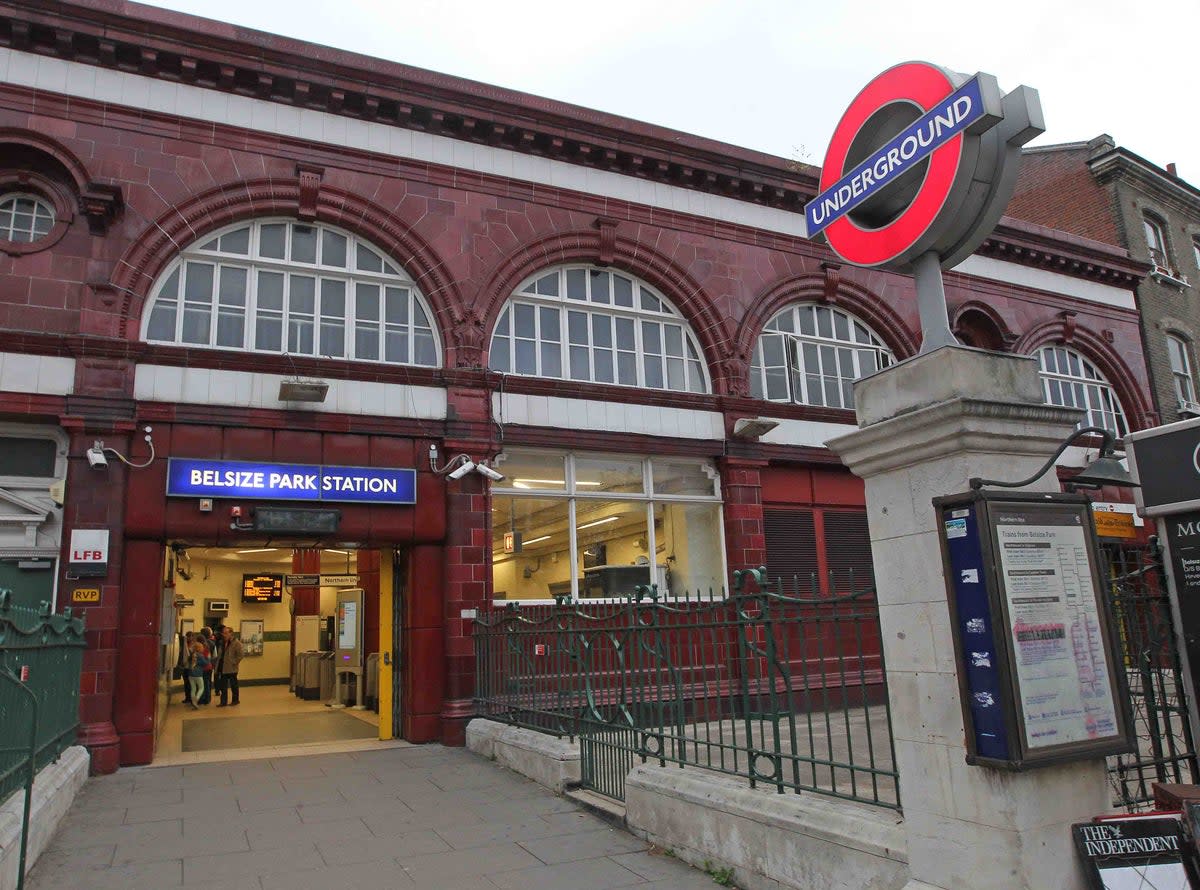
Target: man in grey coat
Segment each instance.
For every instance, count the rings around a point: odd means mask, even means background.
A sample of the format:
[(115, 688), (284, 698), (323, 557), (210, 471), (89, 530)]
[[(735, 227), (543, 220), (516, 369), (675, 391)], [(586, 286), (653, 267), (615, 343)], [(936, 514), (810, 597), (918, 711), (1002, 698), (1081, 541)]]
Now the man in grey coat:
[[(238, 672), (243, 655), (243, 646), (240, 639), (235, 638), (231, 627), (225, 625), (222, 629), (222, 647), (214, 669), (217, 677), (220, 700), (218, 707), (235, 706), (239, 704)], [(232, 701), (227, 703), (227, 695), (232, 690)]]

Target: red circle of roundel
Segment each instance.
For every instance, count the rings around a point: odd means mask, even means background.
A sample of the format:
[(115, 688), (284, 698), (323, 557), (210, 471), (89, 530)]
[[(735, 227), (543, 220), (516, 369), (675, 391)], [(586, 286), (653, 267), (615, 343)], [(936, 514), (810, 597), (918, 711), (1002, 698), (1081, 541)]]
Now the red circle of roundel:
[[(830, 245), (845, 261), (862, 266), (876, 266), (890, 261), (912, 246), (927, 231), (944, 205), (956, 177), (962, 153), (963, 137), (960, 133), (931, 154), (926, 175), (915, 199), (894, 221), (878, 229), (863, 229), (845, 215), (823, 230)], [(898, 65), (878, 75), (854, 99), (835, 128), (823, 165), (820, 186), (822, 191), (837, 182), (844, 175), (847, 154), (856, 135), (869, 118), (884, 106), (897, 102), (907, 102), (917, 105), (923, 114), (957, 88), (942, 69), (924, 62), (910, 62)]]

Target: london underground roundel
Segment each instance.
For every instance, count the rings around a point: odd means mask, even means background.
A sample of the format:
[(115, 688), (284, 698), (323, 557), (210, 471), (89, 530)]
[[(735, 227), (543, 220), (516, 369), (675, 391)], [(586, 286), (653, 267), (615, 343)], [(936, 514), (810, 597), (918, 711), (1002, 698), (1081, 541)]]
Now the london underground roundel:
[(850, 264), (867, 267), (887, 267), (907, 271), (918, 257), (933, 253), (944, 268), (956, 264), (972, 252), (998, 222), (1015, 184), (1021, 145), (1044, 130), (1037, 92), (1024, 86), (1004, 95), (992, 76), (980, 73), (970, 78), (924, 62), (906, 62), (879, 74), (854, 98), (835, 129), (822, 169), (819, 194), (805, 206), (809, 237), (823, 236), (835, 253)]

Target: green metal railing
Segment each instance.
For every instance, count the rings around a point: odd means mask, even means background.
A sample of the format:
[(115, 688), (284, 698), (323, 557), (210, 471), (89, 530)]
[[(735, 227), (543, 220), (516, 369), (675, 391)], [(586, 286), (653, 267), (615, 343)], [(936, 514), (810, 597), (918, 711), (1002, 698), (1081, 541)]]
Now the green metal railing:
[(826, 596), (786, 596), (781, 580), (763, 589), (762, 570), (736, 574), (733, 595), (660, 600), (655, 587), (641, 587), (627, 602), (512, 606), (480, 612), (475, 621), (477, 714), (490, 719), (580, 741), (583, 786), (615, 799), (623, 799), (625, 776), (636, 761), (699, 767), (745, 778), (752, 785), (782, 793), (808, 791), (899, 809), (899, 794), (873, 584), (856, 590), (853, 575), (825, 589), (850, 591)]
[(60, 615), (51, 614), (47, 602), (38, 610), (12, 605), (10, 590), (0, 590), (0, 804), (23, 787), (25, 795), (22, 824), (18, 888), (24, 883), (28, 829), (33, 783), (36, 773), (74, 743), (78, 722), (79, 684), (85, 640), (83, 619), (72, 617), (69, 607)]

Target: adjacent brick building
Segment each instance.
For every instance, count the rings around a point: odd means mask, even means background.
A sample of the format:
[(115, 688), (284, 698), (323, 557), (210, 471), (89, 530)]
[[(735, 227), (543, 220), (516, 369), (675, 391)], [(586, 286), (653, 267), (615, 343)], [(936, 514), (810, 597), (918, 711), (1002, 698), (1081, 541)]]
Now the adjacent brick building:
[(1138, 287), (1138, 303), (1143, 319), (1144, 350), (1149, 364), (1155, 402), (1163, 424), (1200, 415), (1200, 396), (1197, 392), (1197, 336), (1200, 332), (1200, 306), (1193, 296), (1200, 283), (1200, 190), (1178, 176), (1173, 164), (1162, 168), (1119, 146), (1106, 133), (1090, 141), (1026, 149), (1017, 189), (1008, 211), (1010, 215), (1126, 248), (1134, 259), (1147, 263), (1151, 270)]
[[(672, 595), (727, 587), (732, 570), (763, 564), (833, 592), (840, 573), (870, 566), (861, 486), (822, 445), (854, 424), (852, 380), (918, 351), (920, 327), (910, 278), (840, 266), (829, 251), (805, 238), (801, 206), (815, 192), (815, 171), (763, 154), (553, 101), (127, 2), (0, 2), (0, 447), (11, 459), (0, 493), (20, 519), (0, 526), (0, 583), (87, 611), (89, 648), (82, 677), (81, 731), (99, 771), (153, 760), (180, 591), (191, 589), (186, 550), (288, 547), (292, 573), (319, 573), (323, 550), (352, 551), (367, 599), (366, 644), (396, 657), (393, 706), (380, 729), (416, 741), (458, 741), (473, 704), (472, 610), (488, 602), (611, 597), (641, 579)], [(952, 322), (966, 343), (1039, 357), (1049, 399), (1086, 408), (1090, 420), (1122, 433), (1154, 419), (1133, 292), (1145, 270), (1099, 230), (1081, 236), (1006, 218), (977, 254), (945, 277)], [(338, 501), (337, 531), (262, 532), (252, 497), (168, 495), (168, 461), (416, 470), (415, 504)], [(69, 563), (73, 532), (109, 532), (104, 575), (84, 581)], [(291, 593), (297, 618), (322, 612), (319, 589), (298, 583)], [(738, 436), (738, 420), (764, 418), (778, 424), (764, 435)], [(464, 454), (505, 474), (497, 482), (465, 469)], [(291, 624), (265, 643), (286, 655)], [(100, 602), (78, 602), (76, 590), (98, 586)]]

